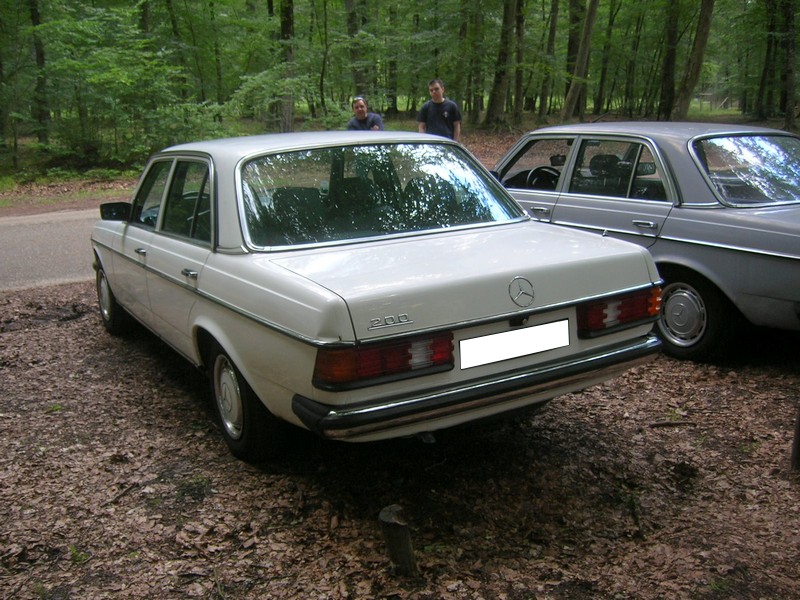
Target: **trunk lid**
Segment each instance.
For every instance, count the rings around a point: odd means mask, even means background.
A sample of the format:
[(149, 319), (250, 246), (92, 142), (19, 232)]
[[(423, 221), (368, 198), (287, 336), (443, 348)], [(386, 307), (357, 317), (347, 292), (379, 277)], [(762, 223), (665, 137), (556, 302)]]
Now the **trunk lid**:
[[(351, 315), (356, 340), (363, 341), (436, 329), (454, 328), (468, 324), (533, 312), (658, 281), (658, 274), (648, 252), (636, 245), (555, 226), (525, 222), (507, 225), (391, 239), (371, 244), (363, 243), (318, 249), (274, 258), (273, 263), (328, 289), (343, 299)], [(525, 278), (533, 286), (533, 301), (527, 306), (525, 292), (515, 304), (513, 297), (521, 291), (511, 283), (517, 278)]]

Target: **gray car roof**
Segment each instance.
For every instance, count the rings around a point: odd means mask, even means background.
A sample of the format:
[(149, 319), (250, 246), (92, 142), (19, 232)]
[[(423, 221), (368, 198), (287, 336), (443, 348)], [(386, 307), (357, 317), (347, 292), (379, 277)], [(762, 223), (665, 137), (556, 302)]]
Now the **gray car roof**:
[(687, 122), (649, 121), (622, 121), (618, 122), (606, 122), (571, 124), (543, 127), (530, 133), (543, 134), (547, 133), (570, 134), (629, 134), (638, 135), (651, 138), (655, 140), (687, 141), (698, 136), (707, 135), (734, 134), (738, 135), (752, 133), (790, 134), (780, 130), (756, 126), (716, 123)]
[(237, 162), (243, 158), (257, 154), (304, 149), (316, 147), (335, 146), (370, 143), (405, 142), (450, 142), (448, 139), (432, 135), (406, 132), (370, 131), (318, 131), (314, 132), (268, 134), (199, 141), (181, 144), (166, 148), (160, 152), (201, 153), (210, 155), (217, 159)]

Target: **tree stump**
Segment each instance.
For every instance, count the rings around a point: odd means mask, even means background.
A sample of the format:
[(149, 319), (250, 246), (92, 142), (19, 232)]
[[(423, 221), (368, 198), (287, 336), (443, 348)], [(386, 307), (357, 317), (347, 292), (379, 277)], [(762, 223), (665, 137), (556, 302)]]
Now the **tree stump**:
[(386, 543), (390, 559), (399, 574), (407, 576), (415, 577), (419, 574), (412, 546), (408, 525), (403, 516), (403, 510), (400, 505), (394, 504), (383, 508), (379, 515), (380, 526)]

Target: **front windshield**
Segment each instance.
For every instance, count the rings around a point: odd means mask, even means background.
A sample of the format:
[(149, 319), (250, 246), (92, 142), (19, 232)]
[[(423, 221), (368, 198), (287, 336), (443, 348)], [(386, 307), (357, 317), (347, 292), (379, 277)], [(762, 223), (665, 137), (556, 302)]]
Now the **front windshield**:
[(241, 173), (244, 224), (250, 244), (260, 248), (336, 241), (514, 220), (524, 216), (522, 210), (502, 192), (497, 183), (475, 168), (467, 155), (455, 146), (444, 144), (372, 144), (297, 151), (259, 157), (244, 164)]
[(786, 135), (742, 135), (702, 139), (694, 142), (694, 152), (723, 201), (736, 206), (745, 206), (800, 202), (800, 138)]

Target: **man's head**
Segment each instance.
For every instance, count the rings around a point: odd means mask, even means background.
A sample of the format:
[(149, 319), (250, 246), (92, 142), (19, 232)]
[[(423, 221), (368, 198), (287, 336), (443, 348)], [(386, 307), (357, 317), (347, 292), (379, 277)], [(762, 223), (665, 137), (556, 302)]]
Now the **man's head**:
[(362, 120), (367, 119), (368, 110), (368, 106), (366, 101), (362, 96), (358, 96), (353, 99), (352, 106), (353, 111), (357, 119)]
[(440, 103), (444, 101), (444, 94), (445, 88), (443, 83), (441, 79), (433, 79), (428, 83), (428, 88), (432, 101), (436, 103)]

